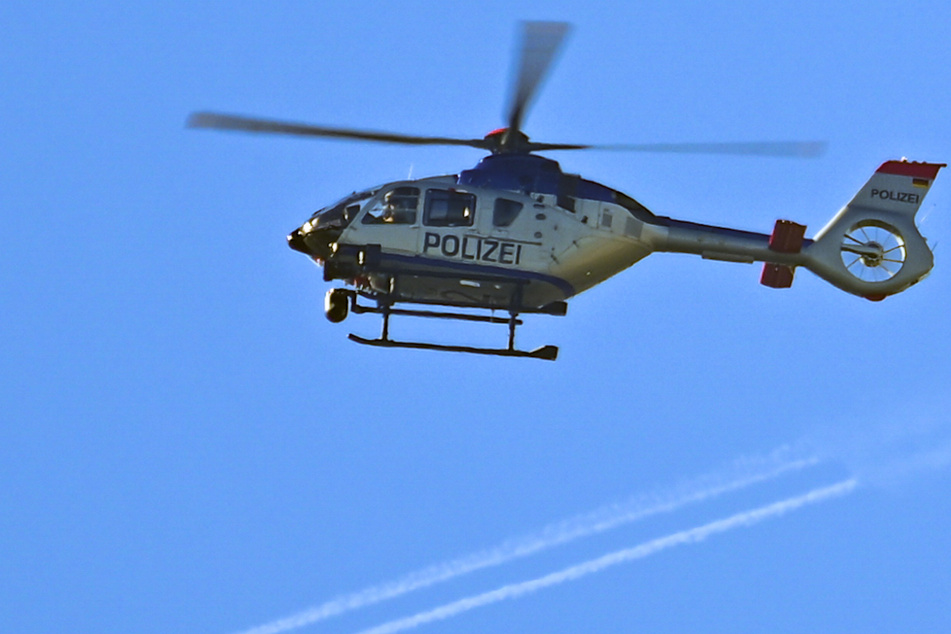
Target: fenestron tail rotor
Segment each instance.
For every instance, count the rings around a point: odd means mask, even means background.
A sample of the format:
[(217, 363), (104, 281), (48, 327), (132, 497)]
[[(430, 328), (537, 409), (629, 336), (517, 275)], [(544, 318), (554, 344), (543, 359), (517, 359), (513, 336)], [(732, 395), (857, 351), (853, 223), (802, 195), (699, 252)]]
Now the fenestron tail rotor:
[(843, 264), (848, 272), (863, 282), (881, 282), (891, 279), (901, 270), (906, 259), (905, 242), (896, 228), (874, 220), (868, 220), (857, 223), (844, 234), (841, 245), (841, 255)]
[(740, 155), (775, 157), (813, 157), (824, 153), (826, 143), (788, 141), (774, 142), (698, 143), (606, 144), (543, 143), (530, 141), (521, 129), (527, 112), (571, 27), (564, 22), (524, 22), (521, 27), (522, 35), (509, 105), (506, 114), (507, 127), (491, 132), (482, 138), (415, 135), (382, 131), (317, 125), (211, 112), (195, 112), (187, 120), (187, 127), (322, 138), (332, 138), (409, 145), (467, 146), (499, 154), (523, 154), (541, 151), (570, 150), (595, 150), (664, 153)]

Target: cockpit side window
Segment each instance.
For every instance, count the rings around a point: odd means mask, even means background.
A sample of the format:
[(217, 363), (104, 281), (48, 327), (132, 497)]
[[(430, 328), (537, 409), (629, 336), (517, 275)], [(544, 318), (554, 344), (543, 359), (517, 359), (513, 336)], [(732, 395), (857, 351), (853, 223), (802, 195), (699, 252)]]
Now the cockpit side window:
[(431, 189), (427, 191), (424, 215), (424, 223), (429, 226), (440, 226), (445, 227), (472, 226), (476, 204), (476, 197), (472, 194), (450, 190)]
[(416, 220), (420, 191), (417, 187), (404, 186), (393, 189), (385, 194), (381, 200), (368, 209), (362, 220), (362, 224), (414, 224)]
[(493, 213), (493, 225), (497, 227), (508, 227), (516, 219), (523, 207), (522, 203), (502, 198), (497, 198), (495, 202)]

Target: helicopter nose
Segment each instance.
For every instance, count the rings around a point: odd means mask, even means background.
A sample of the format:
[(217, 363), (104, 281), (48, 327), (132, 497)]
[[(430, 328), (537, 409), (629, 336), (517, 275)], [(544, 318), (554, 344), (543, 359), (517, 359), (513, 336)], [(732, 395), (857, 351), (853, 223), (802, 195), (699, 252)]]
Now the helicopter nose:
[(332, 255), (334, 244), (339, 236), (339, 231), (332, 228), (315, 228), (310, 222), (293, 231), (287, 235), (288, 247), (311, 257), (326, 259)]
[(289, 247), (296, 251), (310, 255), (310, 252), (304, 240), (303, 235), (300, 229), (296, 229), (286, 236)]

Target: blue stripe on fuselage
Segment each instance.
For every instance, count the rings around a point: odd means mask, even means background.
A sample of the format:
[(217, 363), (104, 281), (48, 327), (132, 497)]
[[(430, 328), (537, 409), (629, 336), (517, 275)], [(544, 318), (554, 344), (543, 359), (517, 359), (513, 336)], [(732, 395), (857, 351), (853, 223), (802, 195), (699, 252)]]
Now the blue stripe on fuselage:
[[(455, 272), (468, 272), (475, 275), (482, 275), (513, 279), (545, 282), (554, 286), (564, 293), (566, 299), (572, 297), (575, 293), (573, 286), (563, 279), (553, 276), (529, 271), (508, 269), (507, 268), (466, 263), (416, 256), (407, 256), (389, 253), (381, 253), (381, 262), (391, 261), (405, 265), (414, 265), (447, 270)], [(420, 272), (422, 276), (426, 272)]]

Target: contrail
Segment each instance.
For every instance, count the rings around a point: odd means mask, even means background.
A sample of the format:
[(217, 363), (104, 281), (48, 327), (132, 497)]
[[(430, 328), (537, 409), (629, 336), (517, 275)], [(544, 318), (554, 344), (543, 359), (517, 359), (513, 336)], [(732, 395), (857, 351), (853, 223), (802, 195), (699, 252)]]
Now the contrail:
[(694, 528), (682, 531), (622, 550), (531, 580), (502, 587), (498, 589), (451, 603), (405, 618), (392, 621), (364, 630), (358, 634), (392, 634), (434, 621), (446, 619), (472, 609), (505, 600), (517, 598), (542, 589), (586, 576), (625, 562), (640, 559), (677, 545), (701, 542), (710, 536), (741, 527), (750, 526), (766, 519), (779, 516), (802, 507), (849, 493), (857, 487), (859, 481), (854, 478), (826, 487), (814, 489), (805, 494), (741, 513)]
[(276, 634), (305, 626), (344, 613), (384, 601), (482, 569), (500, 565), (587, 536), (600, 533), (650, 516), (671, 511), (775, 478), (785, 473), (806, 468), (821, 462), (816, 457), (792, 459), (788, 448), (781, 448), (764, 457), (749, 458), (737, 461), (726, 474), (716, 473), (697, 478), (666, 494), (642, 496), (549, 525), (534, 534), (504, 542), (498, 546), (419, 570), (396, 580), (332, 599), (322, 604), (290, 616), (246, 630), (240, 634)]

